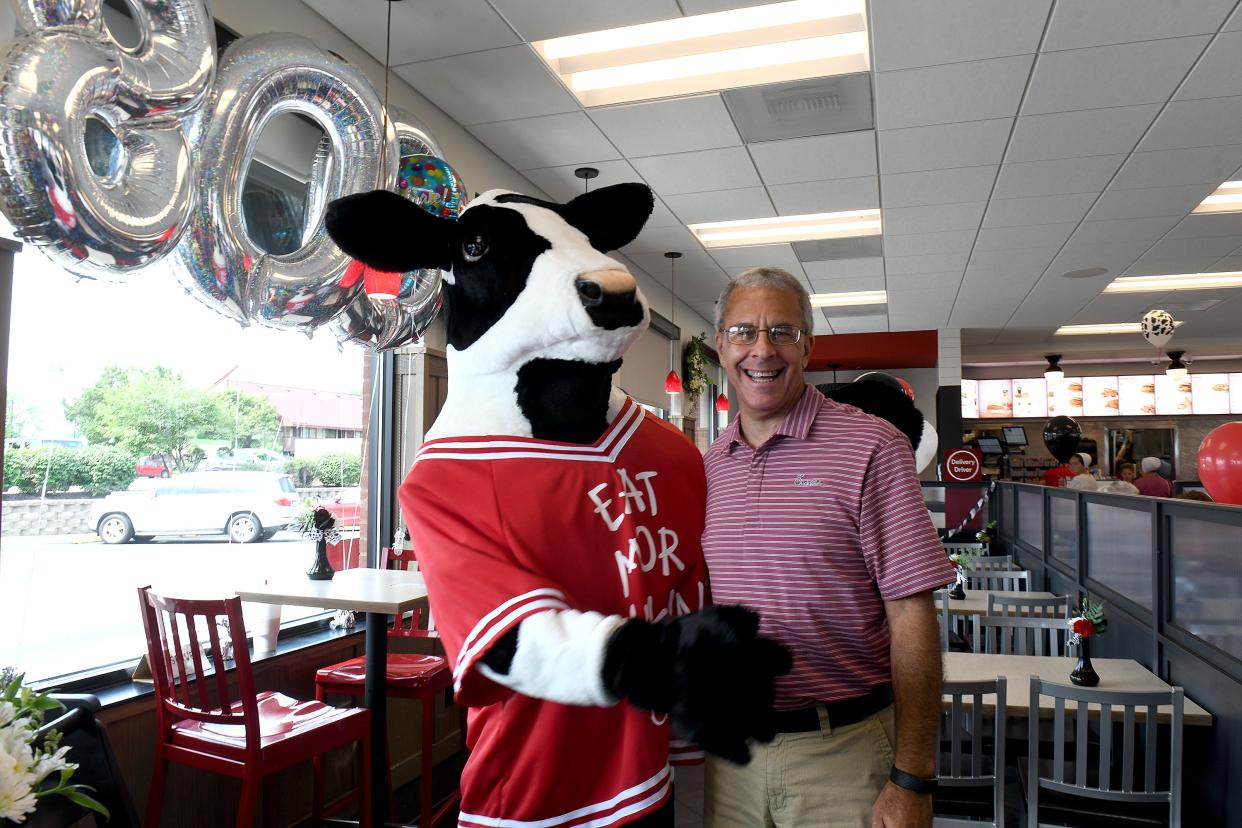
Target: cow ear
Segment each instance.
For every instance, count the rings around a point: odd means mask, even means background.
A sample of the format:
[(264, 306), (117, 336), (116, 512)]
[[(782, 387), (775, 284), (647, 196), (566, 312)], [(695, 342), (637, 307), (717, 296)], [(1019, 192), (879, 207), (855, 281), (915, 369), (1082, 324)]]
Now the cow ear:
[(592, 246), (602, 252), (615, 250), (635, 240), (653, 210), (653, 195), (648, 185), (637, 183), (623, 183), (601, 188), (577, 197), (564, 206), (564, 216), (569, 223), (586, 234)]
[(328, 234), (345, 253), (362, 263), (382, 271), (401, 272), (425, 268), (441, 268), (450, 266), (454, 222), (431, 214), (412, 202), (391, 191), (376, 190), (371, 192), (350, 195), (332, 201), (327, 207), (325, 222)]

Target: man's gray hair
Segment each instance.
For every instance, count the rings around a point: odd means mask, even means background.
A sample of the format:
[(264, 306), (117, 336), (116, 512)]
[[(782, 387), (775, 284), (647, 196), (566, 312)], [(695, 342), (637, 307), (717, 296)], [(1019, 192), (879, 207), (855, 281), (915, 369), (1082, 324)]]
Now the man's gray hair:
[(808, 292), (800, 280), (787, 271), (778, 267), (763, 266), (749, 269), (731, 278), (721, 293), (717, 302), (715, 312), (715, 324), (717, 332), (722, 330), (726, 306), (731, 293), (738, 288), (772, 288), (790, 291), (797, 296), (802, 316), (802, 325), (804, 332), (811, 333), (814, 329), (811, 304)]

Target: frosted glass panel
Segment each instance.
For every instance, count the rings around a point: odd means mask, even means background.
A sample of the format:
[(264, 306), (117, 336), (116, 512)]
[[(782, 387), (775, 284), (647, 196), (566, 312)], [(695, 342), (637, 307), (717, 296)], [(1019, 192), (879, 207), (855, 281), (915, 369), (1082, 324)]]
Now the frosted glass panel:
[(1087, 574), (1145, 608), (1152, 609), (1152, 518), (1148, 510), (1139, 511), (1090, 502), (1087, 505)]
[(1238, 563), (1238, 550), (1242, 540), (1242, 527), (1178, 517), (1171, 520), (1173, 567), (1173, 622), (1207, 642), (1237, 657), (1242, 659), (1242, 569)]
[(1052, 557), (1072, 568), (1077, 568), (1079, 559), (1077, 513), (1077, 500), (1072, 498), (1049, 497), (1051, 538), (1050, 553)]
[(1043, 550), (1043, 521), (1042, 517), (1043, 499), (1042, 491), (1032, 491), (1023, 489), (1018, 491), (1018, 523), (1020, 540), (1038, 549)]

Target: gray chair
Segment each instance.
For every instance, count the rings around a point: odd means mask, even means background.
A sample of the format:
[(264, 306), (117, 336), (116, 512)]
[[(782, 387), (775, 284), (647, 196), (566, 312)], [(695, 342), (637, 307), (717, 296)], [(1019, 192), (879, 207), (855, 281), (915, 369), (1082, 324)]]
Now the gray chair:
[(1063, 656), (1068, 655), (1068, 639), (1070, 632), (1066, 619), (993, 616), (984, 615), (975, 619), (972, 641), (974, 652), (1012, 655)]
[[(1005, 821), (1004, 793), (1005, 786), (1006, 680), (1002, 677), (987, 681), (944, 682), (942, 693), (951, 703), (949, 712), (941, 714), (938, 743), (940, 748), (937, 764), (939, 783), (933, 802), (935, 828), (979, 828), (987, 826), (1003, 828)], [(985, 696), (993, 696), (992, 713), (986, 717)], [(971, 709), (966, 711), (964, 701), (968, 697)]]
[(938, 602), (939, 606), (942, 652), (957, 651), (966, 652), (970, 651), (970, 616), (955, 615), (950, 612), (951, 602), (948, 589), (941, 589), (934, 592), (934, 599)]
[(990, 616), (1018, 616), (1068, 619), (1071, 607), (1070, 595), (1051, 598), (1043, 598), (1016, 596), (1001, 596), (989, 594), (986, 614)]
[(970, 560), (970, 565), (971, 571), (979, 572), (1014, 571), (1013, 555), (991, 555), (989, 556), (981, 556), (975, 557)]
[[(1184, 693), (1180, 686), (1157, 692), (1129, 692), (1055, 684), (1030, 677), (1030, 707), (1037, 711), (1041, 695), (1055, 699), (1051, 760), (1039, 761), (1039, 717), (1031, 715), (1028, 755), (1020, 765), (1026, 780), (1027, 828), (1056, 824), (1117, 826), (1132, 823), (1152, 824), (1154, 804), (1168, 806), (1167, 824), (1173, 828), (1181, 826), (1182, 750)], [(1167, 739), (1160, 740), (1157, 706), (1170, 705), (1173, 713)], [(1136, 746), (1141, 728), (1143, 732), (1142, 776), (1136, 775)], [(1089, 740), (1089, 718), (1100, 722), (1098, 747)], [(1076, 702), (1073, 725), (1067, 728), (1067, 701)], [(1072, 727), (1074, 756), (1067, 762), (1066, 749)], [(1167, 785), (1156, 783), (1160, 766), (1167, 772)], [(1136, 721), (1137, 708), (1146, 708), (1146, 721), (1141, 724)], [(1160, 753), (1162, 740), (1168, 753)], [(1120, 739), (1114, 737), (1116, 728), (1120, 728)]]
[(966, 572), (966, 588), (971, 590), (1000, 591), (1014, 592), (1019, 591), (1030, 591), (1031, 572), (1027, 570), (1007, 570), (977, 571), (969, 568)]

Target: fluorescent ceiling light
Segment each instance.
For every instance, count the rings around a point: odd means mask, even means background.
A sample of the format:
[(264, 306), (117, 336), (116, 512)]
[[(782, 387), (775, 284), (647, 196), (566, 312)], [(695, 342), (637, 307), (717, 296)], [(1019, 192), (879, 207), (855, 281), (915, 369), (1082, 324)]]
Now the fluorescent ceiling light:
[[(1115, 323), (1097, 324), (1065, 325), (1060, 327), (1055, 331), (1055, 335), (1088, 335), (1141, 333), (1141, 323), (1136, 322), (1132, 323)], [(1179, 321), (1174, 321), (1175, 327), (1180, 327), (1183, 323)]]
[(538, 41), (531, 44), (584, 106), (596, 106), (810, 78), (868, 71), (870, 67), (865, 0), (795, 0)]
[(881, 233), (881, 218), (879, 209), (841, 212), (693, 224), (687, 226), (705, 248), (717, 248), (771, 244), (824, 239), (877, 235)]
[(1242, 211), (1242, 180), (1225, 182), (1219, 188), (1201, 202), (1192, 212), (1197, 214), (1208, 213), (1237, 212)]
[(811, 305), (815, 308), (857, 306), (879, 304), (886, 304), (887, 300), (886, 291), (882, 290), (875, 291), (844, 292), (834, 293), (817, 293), (810, 296)]
[(1116, 279), (1104, 289), (1103, 293), (1167, 292), (1168, 291), (1242, 287), (1242, 271), (1230, 272), (1132, 277), (1120, 277)]

